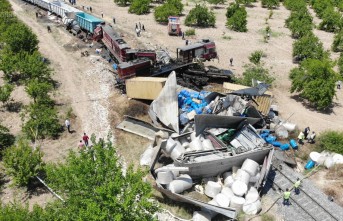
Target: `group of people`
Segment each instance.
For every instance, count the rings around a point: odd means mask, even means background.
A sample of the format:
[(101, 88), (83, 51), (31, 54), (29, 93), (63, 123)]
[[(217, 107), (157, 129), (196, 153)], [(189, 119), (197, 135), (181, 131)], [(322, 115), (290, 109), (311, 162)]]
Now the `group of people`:
[(312, 134), (308, 134), (310, 133), (310, 127), (307, 127), (303, 130), (305, 131), (301, 131), (298, 136), (298, 143), (300, 144), (304, 144), (304, 140), (307, 139), (307, 142), (313, 144), (315, 142), (316, 134), (313, 130)]
[(139, 21), (139, 26), (136, 22), (135, 29), (137, 37), (140, 37), (141, 35), (141, 31), (145, 31), (145, 27), (143, 23), (142, 25)]
[[(283, 204), (286, 205), (290, 205), (289, 201), (291, 194), (291, 189), (290, 191), (287, 187), (286, 189), (287, 190), (283, 192)], [(300, 188), (301, 182), (299, 178), (297, 178), (297, 180), (294, 184), (293, 186), (295, 194), (298, 195), (300, 192)]]
[[(82, 137), (82, 140), (79, 141), (78, 146), (79, 150), (83, 150), (86, 146), (87, 148), (89, 144), (89, 138), (87, 134), (85, 132)], [(72, 133), (71, 128), (71, 124), (69, 119), (66, 119), (65, 121), (65, 125), (69, 133)]]
[[(87, 7), (89, 6), (86, 6), (86, 10), (89, 10), (92, 14), (92, 7), (91, 6)], [(85, 8), (85, 6), (83, 4), (82, 7), (83, 11)]]

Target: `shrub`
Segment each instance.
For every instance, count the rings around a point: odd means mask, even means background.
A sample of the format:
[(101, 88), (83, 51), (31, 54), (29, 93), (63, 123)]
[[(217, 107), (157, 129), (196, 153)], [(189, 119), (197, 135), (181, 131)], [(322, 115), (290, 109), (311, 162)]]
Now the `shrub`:
[(337, 131), (326, 131), (322, 133), (321, 133), (317, 140), (316, 144), (316, 148), (321, 151), (325, 150), (336, 153), (343, 154), (343, 132)]
[(263, 0), (261, 1), (262, 7), (266, 7), (270, 9), (275, 8), (279, 6), (280, 2), (279, 0)]
[(0, 87), (0, 100), (3, 104), (7, 103), (7, 102), (9, 99), (14, 88), (14, 86), (9, 84), (6, 84)]
[(225, 2), (225, 0), (206, 0), (208, 3), (217, 5), (218, 4), (224, 4)]
[(299, 92), (301, 97), (307, 100), (318, 109), (321, 110), (325, 109), (331, 105), (333, 101), (335, 94), (335, 83), (338, 77), (336, 73), (332, 70), (332, 66), (331, 62), (327, 60), (307, 59), (301, 63), (300, 67), (292, 69), (290, 73), (290, 78), (292, 83), (290, 93)]
[(240, 78), (236, 79), (237, 83), (248, 86), (252, 86), (252, 79), (258, 80), (264, 82), (268, 84), (272, 84), (275, 79), (269, 73), (268, 69), (266, 69), (263, 67), (259, 65), (255, 66), (256, 65), (247, 65), (245, 66), (245, 70), (243, 73), (243, 78)]
[(161, 22), (168, 22), (168, 17), (171, 16), (179, 15), (182, 13), (183, 9), (183, 5), (181, 1), (179, 0), (170, 0), (166, 3), (164, 4), (155, 8), (154, 15), (156, 21)]
[(197, 26), (204, 27), (215, 26), (216, 19), (213, 11), (208, 10), (208, 8), (204, 6), (201, 6), (197, 4), (195, 7), (196, 8), (191, 9), (185, 20), (185, 25), (187, 26), (191, 26), (195, 25)]
[(283, 4), (284, 4), (284, 5), (287, 9), (292, 11), (296, 11), (304, 9), (306, 9), (306, 0), (285, 0)]
[(133, 0), (131, 4), (129, 9), (129, 13), (131, 13), (139, 15), (146, 14), (148, 13), (150, 9), (149, 6), (151, 1), (149, 0)]
[(3, 156), (3, 161), (6, 168), (6, 172), (10, 175), (14, 177), (14, 181), (16, 185), (22, 186), (26, 186), (34, 176), (38, 175), (39, 171), (43, 170), (44, 165), (42, 159), (43, 154), (40, 152), (39, 147), (35, 150), (29, 145), (27, 141), (21, 140), (16, 145), (6, 149)]
[(314, 0), (313, 7), (314, 10), (319, 18), (322, 18), (324, 14), (325, 10), (329, 9), (329, 8), (333, 9), (333, 4), (331, 0)]
[(293, 57), (297, 57), (298, 60), (301, 61), (305, 59), (311, 59), (309, 58), (316, 59), (323, 59), (328, 57), (328, 55), (324, 50), (323, 45), (317, 37), (311, 32), (311, 33), (301, 38), (293, 43)]
[[(1, 125), (0, 126), (0, 151), (5, 148), (10, 146), (14, 144), (15, 140), (15, 137), (11, 134), (9, 133), (9, 129)], [(0, 153), (1, 155), (1, 151)]]
[(319, 29), (322, 30), (329, 32), (334, 32), (338, 31), (342, 28), (343, 24), (343, 20), (341, 17), (341, 13), (334, 11), (334, 9), (333, 8), (329, 8), (325, 10), (322, 17), (322, 21), (319, 25)]
[(193, 36), (197, 33), (195, 33), (195, 29), (189, 29), (185, 31), (185, 35), (188, 36)]
[(236, 0), (237, 3), (246, 5), (247, 6), (251, 5), (252, 2), (256, 2), (256, 0)]
[(34, 100), (34, 103), (39, 102), (41, 102), (45, 100), (50, 100), (49, 94), (48, 93), (53, 89), (53, 85), (49, 82), (45, 82), (45, 81), (42, 82), (37, 79), (31, 79), (27, 84), (25, 88), (25, 90), (30, 97)]
[(334, 39), (332, 45), (332, 50), (335, 52), (342, 52), (343, 50), (343, 30), (335, 34)]
[(249, 57), (249, 61), (254, 64), (256, 65), (260, 64), (261, 60), (262, 57), (264, 56), (264, 52), (261, 50), (257, 50), (259, 51), (254, 51)]
[(247, 30), (247, 13), (245, 7), (242, 7), (237, 4), (230, 4), (230, 5), (227, 10), (226, 14), (227, 18), (227, 24), (226, 22), (227, 27), (235, 31), (242, 32), (246, 32)]
[(340, 53), (340, 56), (337, 63), (339, 72), (341, 76), (342, 75), (343, 77), (343, 53)]

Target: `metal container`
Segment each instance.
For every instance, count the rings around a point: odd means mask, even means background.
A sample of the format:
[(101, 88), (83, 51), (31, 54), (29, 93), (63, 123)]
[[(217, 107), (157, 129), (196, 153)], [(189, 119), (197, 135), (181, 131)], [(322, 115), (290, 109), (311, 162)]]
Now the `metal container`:
[(136, 78), (132, 78), (125, 81), (127, 96), (130, 98), (139, 99), (150, 100), (154, 100), (158, 97), (164, 86), (167, 78), (145, 77), (134, 77)]
[(91, 33), (93, 33), (96, 26), (104, 22), (104, 21), (89, 14), (82, 12), (78, 12), (80, 13), (76, 13), (76, 15), (75, 19), (78, 23), (81, 28)]

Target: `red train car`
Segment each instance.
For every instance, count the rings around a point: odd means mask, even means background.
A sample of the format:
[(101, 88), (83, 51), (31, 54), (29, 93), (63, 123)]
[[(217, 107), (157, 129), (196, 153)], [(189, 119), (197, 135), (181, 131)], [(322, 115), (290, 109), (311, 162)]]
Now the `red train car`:
[(137, 75), (138, 76), (150, 76), (151, 74), (151, 69), (152, 67), (151, 60), (147, 58), (141, 58), (130, 61), (121, 63), (120, 63), (117, 68), (117, 72), (119, 76), (120, 79), (125, 79), (133, 77)]
[(201, 42), (197, 42), (193, 44), (178, 48), (177, 49), (177, 59), (182, 62), (188, 63), (193, 61), (193, 59), (197, 58), (205, 60), (210, 60), (216, 58), (217, 58), (216, 46), (214, 42), (207, 39), (203, 39)]

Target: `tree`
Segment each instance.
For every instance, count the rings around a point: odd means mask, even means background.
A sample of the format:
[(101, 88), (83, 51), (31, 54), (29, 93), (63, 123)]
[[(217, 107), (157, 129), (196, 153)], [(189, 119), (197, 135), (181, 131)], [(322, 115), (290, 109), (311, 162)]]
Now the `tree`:
[(42, 139), (47, 137), (56, 138), (62, 130), (62, 128), (59, 122), (56, 111), (51, 104), (49, 100), (48, 101), (44, 100), (43, 103), (31, 103), (26, 109), (26, 111), (23, 117), (28, 115), (28, 120), (24, 124), (22, 129), (26, 136), (32, 140), (34, 140), (37, 138), (42, 138)]
[(343, 132), (337, 131), (333, 131), (329, 130), (331, 131), (326, 131), (320, 134), (319, 138), (318, 136), (318, 141), (315, 147), (321, 151), (325, 150), (336, 153), (341, 154), (343, 154)]
[(131, 0), (114, 0), (114, 2), (120, 6), (126, 6), (133, 1)]
[(8, 49), (15, 53), (17, 53), (21, 51), (25, 51), (29, 53), (33, 53), (34, 51), (38, 49), (38, 41), (36, 35), (25, 25), (21, 23), (12, 23), (6, 30), (3, 34), (2, 37), (5, 44)]
[(185, 23), (186, 26), (197, 26), (204, 27), (215, 26), (216, 19), (213, 11), (208, 10), (208, 8), (197, 4), (195, 7), (196, 8), (191, 9), (188, 15), (186, 16)]
[(208, 3), (217, 5), (218, 4), (224, 4), (225, 2), (225, 0), (206, 0)]
[(311, 32), (311, 33), (301, 38), (293, 43), (293, 57), (295, 57), (300, 61), (304, 60), (305, 59), (311, 59), (309, 58), (316, 59), (323, 59), (327, 57), (328, 57), (328, 53), (324, 51), (323, 45), (317, 37)]
[(50, 100), (50, 98), (48, 94), (53, 88), (53, 85), (49, 82), (44, 81), (42, 82), (38, 79), (33, 79), (29, 81), (25, 89), (25, 90), (28, 94), (34, 101), (34, 103), (35, 103), (40, 100)]
[(242, 32), (246, 32), (247, 30), (247, 13), (245, 7), (239, 6), (239, 4), (230, 4), (230, 5), (227, 10), (226, 14), (227, 18), (227, 24), (226, 22), (227, 27), (235, 31)]
[(236, 3), (243, 4), (247, 6), (251, 5), (252, 2), (256, 2), (256, 0), (236, 0)]
[(292, 69), (290, 73), (290, 78), (292, 82), (291, 93), (298, 92), (301, 97), (307, 100), (318, 109), (321, 110), (327, 108), (332, 104), (333, 98), (335, 95), (335, 83), (337, 79), (337, 75), (332, 69), (332, 64), (326, 59), (322, 60), (314, 59), (307, 59), (301, 63), (300, 67)]
[(169, 0), (164, 4), (155, 8), (154, 15), (156, 21), (161, 22), (168, 22), (168, 17), (171, 16), (179, 15), (182, 13), (183, 9), (183, 5), (181, 1), (182, 0)]
[(0, 87), (0, 101), (4, 104), (6, 104), (8, 101), (14, 88), (14, 86), (10, 84), (6, 84)]
[(341, 76), (342, 75), (343, 77), (343, 54), (341, 51), (340, 56), (337, 63), (339, 72)]
[(6, 172), (10, 175), (14, 177), (14, 181), (17, 185), (22, 186), (26, 186), (34, 176), (38, 175), (39, 172), (43, 170), (44, 164), (42, 160), (43, 155), (38, 148), (34, 150), (28, 143), (27, 141), (23, 140), (19, 140), (16, 145), (9, 148), (5, 149), (3, 157), (3, 161), (6, 168)]
[(249, 57), (249, 61), (254, 64), (257, 65), (259, 65), (263, 56), (264, 56), (264, 54), (262, 50), (257, 50), (259, 51), (254, 51)]
[(12, 145), (13, 145), (15, 141), (15, 137), (13, 135), (9, 133), (9, 129), (0, 124), (0, 154), (3, 149)]
[(343, 30), (341, 30), (341, 31), (335, 34), (334, 39), (332, 45), (332, 50), (335, 52), (342, 52), (343, 50)]
[(279, 0), (263, 0), (261, 1), (262, 7), (266, 7), (270, 9), (275, 8), (279, 6), (280, 2)]
[(268, 84), (272, 84), (275, 79), (269, 73), (268, 69), (265, 69), (263, 66), (259, 65), (255, 65), (249, 64), (245, 66), (245, 69), (243, 73), (243, 78), (237, 78), (236, 81), (238, 83), (247, 86), (252, 86), (252, 79), (258, 80)]
[(148, 13), (150, 9), (149, 6), (150, 4), (150, 0), (133, 0), (131, 4), (129, 9), (129, 13), (131, 13), (139, 15), (146, 14)]
[(288, 10), (295, 11), (299, 10), (306, 9), (306, 4), (307, 6), (306, 0), (284, 0), (284, 5)]
[(18, 71), (18, 64), (19, 60), (18, 56), (11, 51), (7, 49), (5, 49), (1, 51), (0, 56), (0, 70), (4, 72), (4, 77), (7, 81), (12, 82), (19, 80), (20, 75)]
[(314, 10), (319, 18), (323, 18), (322, 17), (324, 14), (325, 10), (329, 9), (329, 8), (333, 9), (333, 2), (330, 0), (314, 0), (313, 7)]
[(319, 25), (319, 29), (322, 30), (329, 32), (335, 32), (341, 30), (343, 27), (343, 20), (341, 14), (342, 13), (337, 12), (332, 8), (330, 7), (325, 10), (322, 17), (322, 21)]
[(294, 38), (300, 38), (310, 33), (313, 27), (312, 18), (312, 17), (306, 8), (296, 11), (292, 11), (290, 16), (287, 20), (286, 18), (286, 26), (291, 30), (293, 39)]

